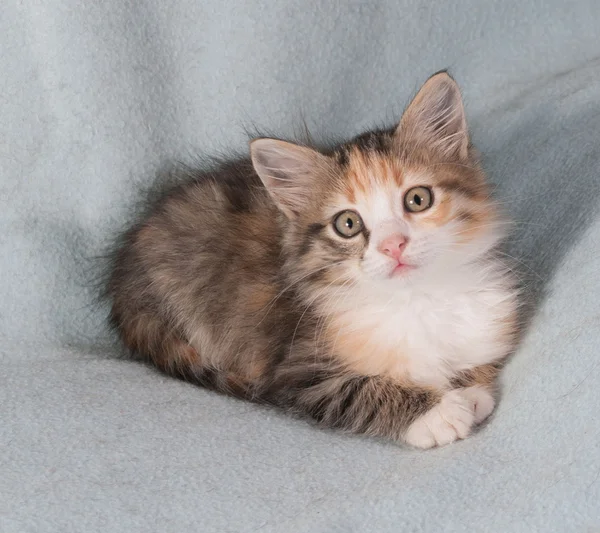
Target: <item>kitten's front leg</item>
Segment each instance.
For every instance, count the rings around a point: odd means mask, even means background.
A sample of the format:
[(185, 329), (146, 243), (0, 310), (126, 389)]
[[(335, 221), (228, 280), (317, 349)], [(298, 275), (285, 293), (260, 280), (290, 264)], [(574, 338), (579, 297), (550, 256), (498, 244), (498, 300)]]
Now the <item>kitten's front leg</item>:
[(361, 376), (341, 369), (336, 370), (334, 365), (313, 362), (281, 367), (268, 395), (272, 402), (301, 414), (308, 415), (324, 426), (401, 441), (418, 448), (427, 448), (444, 445), (468, 436), (476, 421), (475, 406), (484, 400), (480, 392), (487, 393), (482, 389), (458, 389), (448, 391), (401, 382), (385, 376)]
[(495, 403), (496, 380), (501, 367), (500, 363), (484, 365), (462, 372), (451, 381), (451, 390), (447, 391), (437, 405), (412, 423), (407, 432), (405, 438), (408, 443), (416, 447), (423, 448), (445, 445), (468, 436), (473, 428), (488, 418), (494, 410)]

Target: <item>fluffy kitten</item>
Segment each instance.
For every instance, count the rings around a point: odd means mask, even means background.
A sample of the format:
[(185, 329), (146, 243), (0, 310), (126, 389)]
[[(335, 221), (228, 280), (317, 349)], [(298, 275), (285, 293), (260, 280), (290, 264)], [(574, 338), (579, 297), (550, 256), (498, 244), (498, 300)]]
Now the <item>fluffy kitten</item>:
[(495, 384), (500, 365), (515, 344), (517, 297), (512, 279), (493, 251), (502, 236), (499, 218), (469, 140), (459, 88), (445, 72), (429, 78), (393, 130), (368, 132), (327, 152), (263, 137), (250, 143), (251, 159), (228, 162), (174, 189), (156, 205), (150, 215), (129, 231), (115, 258), (108, 291), (112, 301), (111, 320), (127, 347), (167, 373), (233, 395), (274, 405), (313, 419), (324, 426), (401, 441), (420, 448), (443, 445), (465, 437), (493, 411)]

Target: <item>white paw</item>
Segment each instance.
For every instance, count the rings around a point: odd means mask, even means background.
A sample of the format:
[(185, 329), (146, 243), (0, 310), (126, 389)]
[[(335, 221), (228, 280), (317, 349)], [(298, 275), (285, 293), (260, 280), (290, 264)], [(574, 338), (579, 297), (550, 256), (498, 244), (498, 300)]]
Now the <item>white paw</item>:
[(452, 390), (444, 394), (440, 403), (412, 423), (405, 434), (405, 440), (409, 445), (419, 448), (425, 449), (437, 446), (442, 446), (467, 437), (474, 426), (489, 416), (494, 406), (494, 399), (490, 392), (481, 387), (473, 387)]
[(474, 416), (474, 421), (475, 425), (479, 424), (489, 417), (495, 406), (495, 399), (488, 389), (480, 386), (473, 386), (468, 388), (460, 389), (462, 394), (473, 402)]

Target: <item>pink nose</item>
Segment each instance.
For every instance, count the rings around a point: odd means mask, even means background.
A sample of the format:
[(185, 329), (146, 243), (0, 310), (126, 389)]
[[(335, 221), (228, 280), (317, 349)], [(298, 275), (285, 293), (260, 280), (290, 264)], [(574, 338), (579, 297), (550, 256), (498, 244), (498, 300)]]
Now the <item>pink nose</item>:
[(407, 242), (407, 238), (402, 235), (398, 234), (386, 238), (380, 243), (378, 248), (380, 252), (384, 254), (397, 260), (399, 260), (406, 246)]

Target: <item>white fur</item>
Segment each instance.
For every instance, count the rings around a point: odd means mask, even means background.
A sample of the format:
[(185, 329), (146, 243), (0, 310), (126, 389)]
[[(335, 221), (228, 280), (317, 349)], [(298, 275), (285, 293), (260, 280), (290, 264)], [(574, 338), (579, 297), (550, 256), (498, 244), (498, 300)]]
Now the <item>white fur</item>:
[(440, 403), (423, 415), (410, 425), (405, 435), (405, 441), (412, 446), (425, 449), (437, 446), (442, 446), (467, 437), (471, 431), (472, 427), (487, 417), (494, 408), (494, 398), (486, 389), (479, 387), (470, 387), (465, 389), (456, 389), (445, 393)]
[(448, 379), (458, 371), (492, 362), (504, 356), (510, 348), (503, 340), (505, 324), (504, 319), (512, 314), (515, 304), (515, 297), (506, 280), (489, 265), (475, 265), (458, 273), (450, 271), (444, 279), (421, 280), (410, 285), (385, 291), (378, 287), (348, 289), (342, 297), (338, 295), (330, 301), (338, 318), (339, 336), (356, 335), (364, 339), (367, 351), (344, 354), (345, 359), (361, 371), (378, 372), (409, 378), (418, 383), (443, 387), (448, 384)]
[(474, 411), (474, 423), (479, 424), (489, 417), (495, 406), (495, 400), (492, 394), (487, 390), (479, 386), (473, 386), (463, 389), (462, 388), (463, 395), (472, 400)]
[[(441, 387), (447, 386), (450, 377), (458, 371), (492, 362), (506, 355), (510, 348), (506, 334), (506, 319), (514, 314), (516, 299), (512, 281), (505, 267), (487, 254), (502, 235), (493, 224), (468, 242), (461, 241), (453, 222), (439, 228), (413, 223), (403, 210), (402, 199), (405, 190), (413, 186), (427, 184), (427, 176), (406, 176), (404, 188), (371, 188), (366, 196), (347, 208), (359, 211), (370, 233), (369, 245), (362, 260), (349, 267), (354, 283), (324, 291), (322, 300), (325, 314), (336, 317), (337, 338), (335, 342), (343, 357), (358, 371), (407, 377), (414, 382)], [(398, 231), (410, 239), (402, 259), (416, 267), (402, 276), (389, 278), (397, 262), (377, 249), (381, 240)], [(441, 199), (443, 192), (434, 190), (434, 196)], [(353, 337), (361, 341), (350, 342)]]

